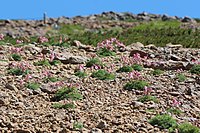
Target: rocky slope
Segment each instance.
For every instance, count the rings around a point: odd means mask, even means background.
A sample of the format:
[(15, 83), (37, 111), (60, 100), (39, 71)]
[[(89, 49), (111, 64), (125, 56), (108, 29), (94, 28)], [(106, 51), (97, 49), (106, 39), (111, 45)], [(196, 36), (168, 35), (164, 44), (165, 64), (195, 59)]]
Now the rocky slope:
[(80, 24), (89, 29), (96, 29), (114, 27), (123, 27), (125, 28), (132, 27), (138, 24), (138, 22), (150, 21), (159, 20), (165, 21), (172, 20), (177, 20), (183, 22), (183, 27), (187, 27), (195, 29), (199, 29), (199, 25), (198, 23), (197, 25), (195, 20), (189, 17), (179, 18), (181, 17), (173, 16), (173, 17), (166, 15), (160, 15), (152, 14), (144, 12), (139, 14), (126, 13), (104, 12), (102, 14), (86, 16), (87, 17), (78, 16), (71, 18), (64, 17), (54, 18), (48, 18), (44, 21), (45, 20), (1, 20), (0, 23), (0, 33), (13, 37), (26, 36), (41, 36), (45, 35), (48, 31), (52, 29), (56, 29), (63, 24)]
[[(74, 71), (82, 64), (85, 66), (87, 60), (98, 56), (95, 47), (85, 46), (77, 42), (77, 45), (67, 48), (53, 46), (47, 47), (37, 44), (31, 44), (22, 46), (19, 53), (22, 57), (22, 61), (15, 61), (10, 57), (14, 46), (4, 45), (0, 46), (0, 132), (32, 133), (37, 132), (57, 132), (66, 133), (70, 132), (74, 133), (78, 132), (89, 133), (87, 132), (96, 133), (128, 133), (132, 132), (143, 133), (154, 133), (169, 132), (165, 129), (161, 129), (157, 126), (152, 126), (148, 120), (157, 114), (170, 114), (179, 124), (187, 121), (200, 128), (200, 78), (198, 74), (191, 74), (189, 71), (194, 64), (198, 64), (200, 55), (199, 49), (186, 49), (181, 47), (181, 45), (173, 45), (169, 44), (165, 47), (156, 47), (153, 45), (143, 46), (140, 42), (126, 47), (124, 51), (117, 51), (116, 56), (99, 58), (105, 65), (105, 69), (113, 68), (110, 71), (117, 77), (113, 80), (101, 80), (91, 77), (91, 73), (97, 70), (90, 68), (83, 67), (88, 76), (84, 78), (80, 78), (74, 75)], [(122, 57), (131, 59), (134, 53), (139, 53), (141, 58), (147, 56), (147, 59), (140, 61), (144, 66), (143, 70), (139, 72), (142, 77), (136, 77), (146, 81), (150, 84), (151, 90), (150, 95), (155, 96), (159, 102), (149, 101), (142, 103), (138, 99), (144, 95), (144, 90), (125, 90), (124, 86), (128, 81), (132, 80), (128, 73), (124, 72), (120, 73), (116, 72), (124, 63)], [(57, 90), (63, 85), (65, 86), (70, 84), (76, 86), (83, 97), (83, 100), (74, 101), (66, 100), (56, 101), (52, 100)], [(8, 69), (21, 63), (25, 63), (21, 66), (29, 66), (31, 77), (25, 77), (21, 75), (13, 75), (8, 73)], [(58, 65), (44, 66), (37, 66), (33, 63), (44, 58), (49, 60), (52, 56), (48, 54), (52, 52), (56, 53), (58, 59), (64, 62)], [(77, 107), (74, 109), (61, 109), (53, 108), (52, 105), (56, 103), (67, 103), (71, 102)], [(62, 79), (61, 81), (53, 82), (44, 82), (45, 76), (44, 71), (51, 73), (52, 76)], [(28, 89), (24, 82), (36, 82), (40, 84), (40, 88), (35, 90)], [(162, 69), (163, 73), (159, 75), (153, 75), (152, 71), (157, 68)], [(176, 76), (181, 73), (187, 78), (181, 82)], [(181, 113), (174, 113), (167, 110), (169, 109), (176, 109), (181, 111)], [(178, 100), (178, 104), (173, 102)]]

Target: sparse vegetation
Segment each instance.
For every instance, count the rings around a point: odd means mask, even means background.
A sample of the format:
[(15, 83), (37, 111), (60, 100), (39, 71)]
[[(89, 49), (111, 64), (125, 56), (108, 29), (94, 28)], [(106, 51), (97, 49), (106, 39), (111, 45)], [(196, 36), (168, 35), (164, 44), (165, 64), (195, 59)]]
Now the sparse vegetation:
[(83, 124), (79, 122), (75, 122), (74, 124), (73, 122), (73, 129), (75, 130), (79, 130), (83, 128)]
[(115, 79), (115, 75), (106, 71), (107, 70), (104, 70), (100, 69), (102, 70), (98, 70), (94, 72), (93, 72), (91, 76), (98, 79), (103, 80), (114, 80)]
[(200, 65), (194, 65), (190, 70), (191, 73), (196, 74), (200, 74)]
[(178, 128), (179, 133), (199, 133), (200, 131), (200, 129), (198, 127), (191, 125), (193, 124), (187, 123), (183, 123), (179, 125)]
[(116, 53), (112, 51), (105, 48), (102, 48), (98, 50), (97, 53), (98, 55), (102, 57), (111, 56), (115, 56), (116, 54)]
[(8, 70), (9, 75), (10, 74), (19, 76), (20, 75), (25, 75), (29, 73), (29, 70), (27, 70), (23, 71), (22, 69), (18, 68), (12, 68)]
[(184, 113), (180, 110), (175, 108), (171, 108), (167, 109), (167, 112), (169, 112), (173, 114), (178, 115), (182, 113)]
[(93, 58), (91, 59), (87, 62), (86, 63), (86, 67), (91, 67), (95, 65), (101, 66), (102, 68), (103, 64), (100, 60), (99, 58)]
[(177, 74), (176, 77), (178, 80), (178, 81), (183, 82), (187, 79), (186, 78), (185, 75), (180, 73), (181, 74)]
[(173, 132), (174, 130), (177, 126), (176, 120), (170, 116), (166, 114), (162, 115), (158, 115), (154, 117), (149, 120), (149, 123), (154, 126), (155, 125), (156, 125), (160, 128), (163, 129), (167, 129), (170, 131), (168, 132)]
[(77, 76), (81, 78), (85, 78), (87, 75), (87, 73), (83, 71), (77, 71), (76, 73), (75, 71), (75, 76)]
[(140, 80), (133, 80), (135, 81), (131, 81), (127, 83), (124, 87), (124, 89), (129, 90), (143, 90), (145, 86), (148, 86), (148, 83), (146, 81)]
[(77, 88), (73, 87), (69, 88), (71, 87), (64, 87), (60, 89), (56, 92), (54, 99), (55, 97), (56, 101), (59, 101), (65, 99), (77, 100), (81, 100), (83, 98), (82, 95), (78, 92)]
[(68, 109), (73, 109), (77, 107), (72, 103), (60, 104), (62, 103), (55, 103), (51, 106), (54, 108), (63, 109), (61, 108)]
[(48, 60), (42, 60), (40, 61), (32, 63), (36, 66), (51, 66)]
[(116, 71), (119, 72), (129, 72), (133, 71), (133, 68), (130, 66), (124, 66), (120, 68)]
[(26, 85), (27, 88), (32, 90), (36, 90), (40, 88), (40, 84), (33, 82), (28, 82)]
[(148, 95), (145, 95), (141, 97), (137, 100), (144, 103), (145, 102), (152, 101), (156, 103), (158, 103), (158, 99), (156, 97)]
[(165, 72), (159, 69), (154, 69), (152, 73), (154, 75), (160, 75), (164, 73)]
[(138, 64), (134, 64), (133, 63), (132, 68), (137, 71), (142, 71), (143, 70), (143, 66), (142, 66)]
[(61, 64), (61, 61), (57, 60), (52, 60), (54, 61), (48, 63), (51, 65), (56, 65)]
[(21, 61), (22, 59), (22, 57), (18, 54), (11, 54), (11, 57), (16, 61)]

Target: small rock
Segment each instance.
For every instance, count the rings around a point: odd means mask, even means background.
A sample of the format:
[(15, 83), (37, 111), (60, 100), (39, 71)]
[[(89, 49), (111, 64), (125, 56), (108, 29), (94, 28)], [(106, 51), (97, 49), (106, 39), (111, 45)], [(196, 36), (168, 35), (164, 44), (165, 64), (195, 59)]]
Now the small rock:
[(88, 59), (87, 57), (77, 56), (70, 55), (72, 56), (70, 56), (68, 55), (64, 57), (58, 57), (55, 59), (59, 60), (64, 64), (81, 64), (85, 63)]
[(92, 128), (94, 129), (91, 129), (90, 133), (102, 133), (102, 130), (97, 128)]
[(177, 44), (175, 45), (171, 43), (167, 44), (166, 43), (166, 47), (171, 48), (181, 48), (184, 47), (180, 44)]
[(107, 123), (105, 121), (101, 121), (97, 126), (97, 128), (102, 129), (104, 129), (108, 127)]
[(144, 46), (145, 45), (139, 42), (131, 44), (131, 46), (138, 48), (143, 48)]
[(50, 53), (50, 50), (48, 49), (42, 49), (41, 53), (45, 55), (48, 53)]
[(13, 90), (16, 92), (18, 91), (17, 87), (15, 85), (8, 83), (8, 85), (7, 83), (5, 87), (8, 89)]
[(132, 58), (133, 55), (138, 53), (139, 54), (141, 55), (139, 56), (143, 58), (149, 55), (148, 54), (148, 53), (145, 52), (141, 50), (133, 50), (131, 51), (129, 56), (131, 56)]
[(139, 107), (143, 107), (145, 105), (141, 102), (135, 101), (133, 101), (131, 105), (132, 105), (137, 108)]
[(31, 133), (31, 131), (27, 129), (17, 129), (12, 132), (19, 133)]
[(153, 44), (148, 44), (150, 45), (146, 45), (145, 48), (156, 50), (159, 49)]
[(183, 59), (175, 55), (170, 55), (170, 59), (174, 61), (181, 61)]
[(178, 92), (169, 92), (169, 94), (173, 96), (177, 96), (181, 94)]

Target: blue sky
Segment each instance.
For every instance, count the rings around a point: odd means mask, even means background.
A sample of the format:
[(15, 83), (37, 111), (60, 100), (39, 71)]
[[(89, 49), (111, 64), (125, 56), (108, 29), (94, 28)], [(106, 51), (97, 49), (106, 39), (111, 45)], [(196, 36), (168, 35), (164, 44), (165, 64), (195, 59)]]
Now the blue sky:
[(15, 0), (2, 0), (1, 2), (0, 15), (0, 19), (42, 19), (43, 12), (46, 12), (48, 17), (55, 17), (64, 16), (71, 17), (79, 15), (86, 15), (102, 13), (103, 11), (130, 12), (136, 14), (144, 11), (157, 14), (167, 14), (173, 16), (181, 16), (179, 17), (188, 16), (198, 18), (200, 18), (200, 10), (199, 6), (200, 4), (200, 0), (70, 0)]

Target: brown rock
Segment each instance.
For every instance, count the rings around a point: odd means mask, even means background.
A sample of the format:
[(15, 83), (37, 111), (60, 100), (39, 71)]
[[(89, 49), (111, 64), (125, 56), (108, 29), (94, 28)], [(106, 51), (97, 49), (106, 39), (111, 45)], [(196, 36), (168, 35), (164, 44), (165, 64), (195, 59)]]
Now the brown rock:
[(133, 56), (133, 55), (138, 53), (138, 55), (139, 53), (142, 58), (146, 57), (144, 56), (149, 56), (147, 55), (149, 54), (144, 51), (140, 50), (133, 50), (131, 51), (129, 56)]
[(165, 47), (172, 48), (181, 48), (184, 47), (180, 44), (175, 44), (177, 45), (170, 43), (165, 45), (167, 46)]

